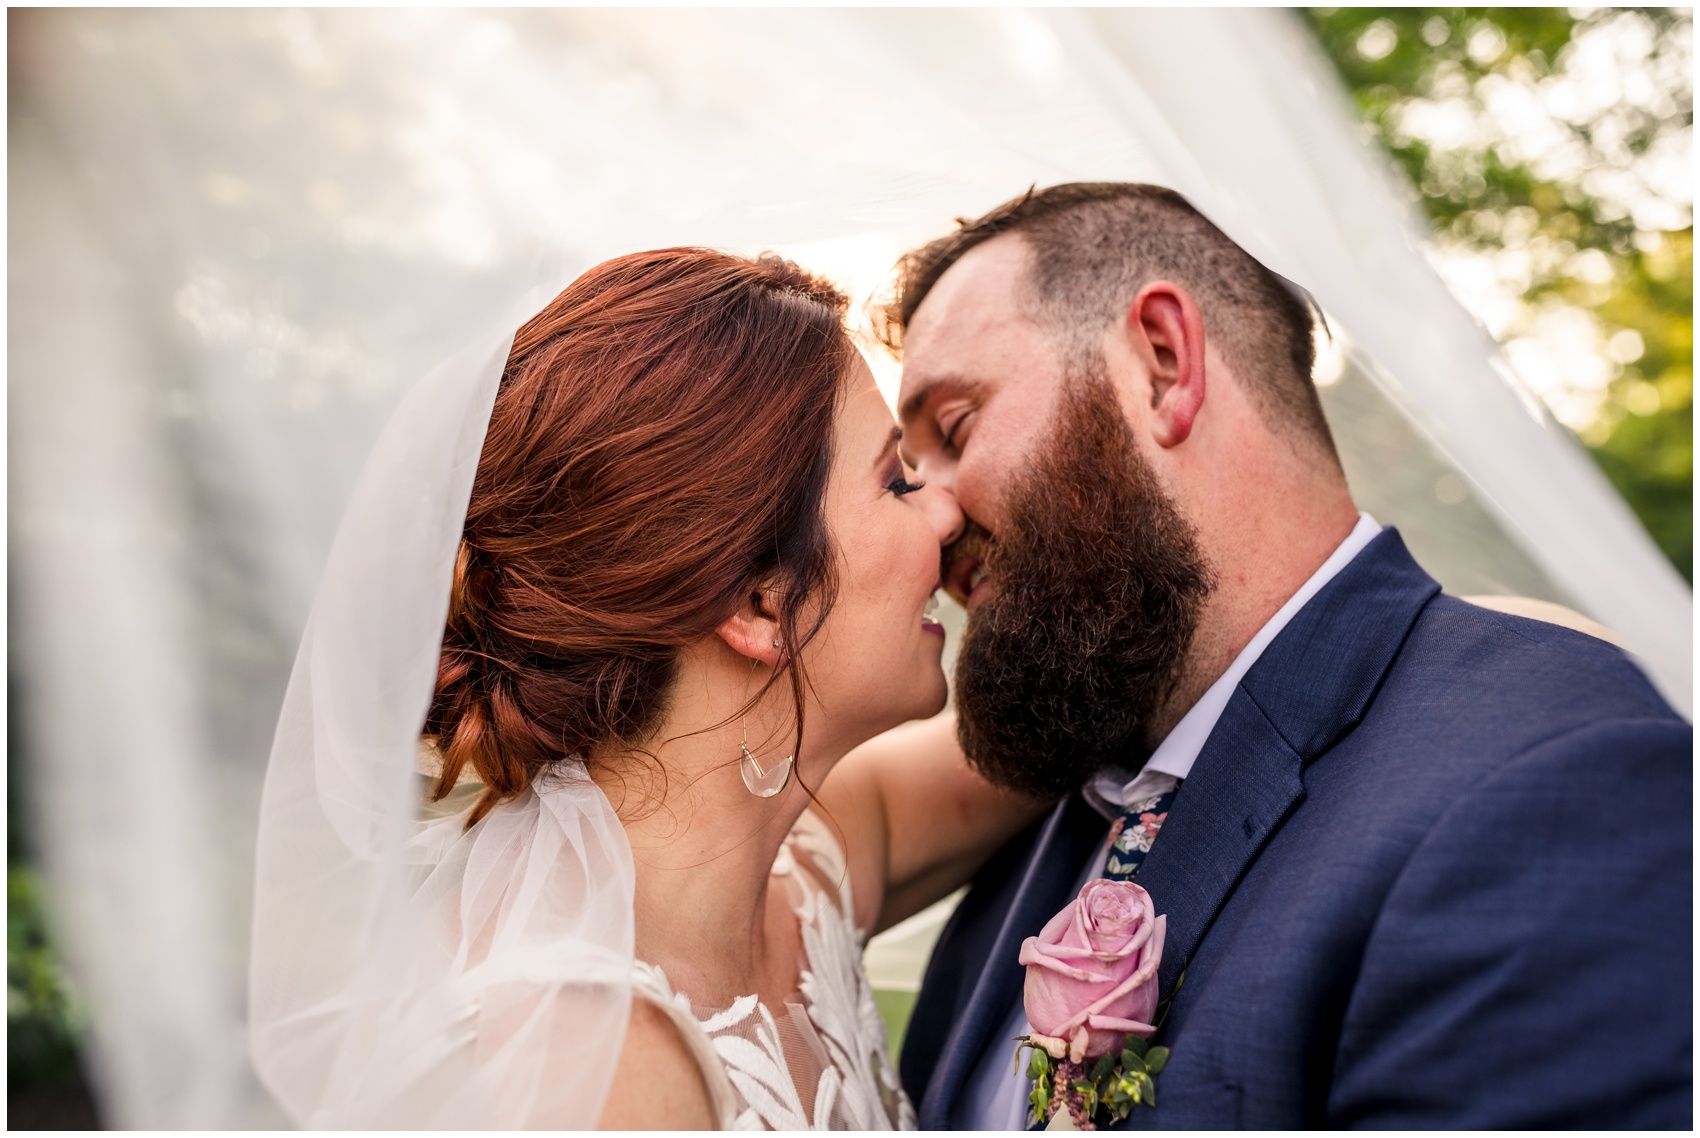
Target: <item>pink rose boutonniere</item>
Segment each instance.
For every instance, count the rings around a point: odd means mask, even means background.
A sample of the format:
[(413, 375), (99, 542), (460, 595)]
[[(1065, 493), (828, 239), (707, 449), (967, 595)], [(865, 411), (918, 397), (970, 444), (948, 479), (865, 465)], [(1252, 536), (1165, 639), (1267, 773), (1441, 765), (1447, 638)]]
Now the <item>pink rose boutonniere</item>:
[[(1154, 1078), (1168, 1060), (1167, 1048), (1148, 1046), (1158, 1006), (1158, 968), (1164, 943), (1165, 919), (1155, 914), (1149, 893), (1131, 882), (1096, 879), (1086, 884), (1077, 898), (1022, 945), (1019, 961), (1026, 966), (1025, 1009), (1033, 1033), (1020, 1039), (1018, 1053), (1031, 1051), (1028, 1073), (1034, 1084), (1031, 1100), (1035, 1120), (1053, 1120), (1052, 1128), (1094, 1129), (1096, 1115), (1125, 1120), (1135, 1104), (1154, 1105)], [(1066, 1108), (1066, 1118), (1056, 1118), (1059, 1108)]]

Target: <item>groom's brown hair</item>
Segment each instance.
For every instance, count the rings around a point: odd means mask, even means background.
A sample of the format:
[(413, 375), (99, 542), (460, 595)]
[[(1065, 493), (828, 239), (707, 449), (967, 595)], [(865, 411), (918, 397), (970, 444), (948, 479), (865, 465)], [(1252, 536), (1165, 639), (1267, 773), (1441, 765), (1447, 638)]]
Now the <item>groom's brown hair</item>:
[(1198, 303), (1208, 336), (1244, 383), (1272, 428), (1296, 428), (1338, 466), (1334, 444), (1311, 377), (1315, 359), (1313, 310), (1309, 300), (1246, 252), (1173, 190), (1145, 183), (1067, 183), (1028, 192), (975, 219), (958, 219), (958, 229), (901, 257), (893, 290), (874, 314), (882, 339), (894, 353), (900, 353), (903, 332), (934, 285), (970, 249), (1003, 234), (1019, 233), (1034, 258), (1024, 287), (1026, 308), (1055, 339), (1070, 374), (1079, 375), (1096, 360), (1104, 328), (1121, 317), (1140, 288), (1154, 280), (1169, 280), (1187, 289)]

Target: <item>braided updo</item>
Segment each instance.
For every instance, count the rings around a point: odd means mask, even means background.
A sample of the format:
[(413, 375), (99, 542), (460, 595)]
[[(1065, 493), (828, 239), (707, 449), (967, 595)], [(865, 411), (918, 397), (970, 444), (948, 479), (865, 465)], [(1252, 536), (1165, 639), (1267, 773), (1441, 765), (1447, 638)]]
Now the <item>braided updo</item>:
[(526, 789), (541, 770), (610, 742), (641, 743), (661, 721), (681, 648), (710, 634), (758, 589), (779, 618), (786, 652), (773, 679), (788, 675), (802, 740), (803, 681), (794, 656), (819, 628), (833, 600), (833, 556), (823, 509), (838, 398), (857, 352), (843, 324), (847, 299), (832, 286), (779, 257), (743, 258), (703, 249), (677, 248), (628, 255), (591, 268), (518, 331), (501, 382), (477, 470), (455, 571), (435, 694), (423, 732), (443, 753), (433, 797), (445, 797), (469, 768), (484, 785), (467, 825)]

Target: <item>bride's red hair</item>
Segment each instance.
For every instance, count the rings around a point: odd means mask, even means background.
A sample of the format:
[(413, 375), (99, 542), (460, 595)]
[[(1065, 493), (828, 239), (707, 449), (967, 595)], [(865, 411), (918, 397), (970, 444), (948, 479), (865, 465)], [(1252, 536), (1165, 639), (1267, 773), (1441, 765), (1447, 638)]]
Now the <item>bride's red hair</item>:
[(485, 788), (467, 824), (526, 789), (542, 769), (608, 741), (642, 742), (659, 722), (681, 647), (710, 634), (763, 584), (780, 621), (801, 739), (802, 681), (793, 660), (831, 606), (833, 558), (823, 509), (840, 388), (857, 352), (843, 324), (846, 298), (832, 286), (777, 256), (752, 260), (703, 249), (677, 248), (628, 255), (589, 269), (518, 332), (500, 385), (476, 475), (455, 575), (435, 697), (424, 728), (444, 755), (434, 794), (442, 798), (469, 766)]

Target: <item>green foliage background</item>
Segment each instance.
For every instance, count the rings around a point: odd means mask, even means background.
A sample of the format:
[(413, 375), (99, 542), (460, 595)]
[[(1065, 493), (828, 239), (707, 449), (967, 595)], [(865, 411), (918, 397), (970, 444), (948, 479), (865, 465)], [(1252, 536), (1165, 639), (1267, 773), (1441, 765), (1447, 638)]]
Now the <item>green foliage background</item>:
[(30, 866), (14, 864), (8, 867), (8, 1082), (10, 1086), (59, 1087), (74, 1084), (83, 1018), (43, 929), (40, 875)]
[[(1621, 103), (1593, 116), (1566, 120), (1573, 152), (1587, 154), (1595, 167), (1633, 172), (1636, 162), (1669, 136), (1692, 128), (1691, 17), (1682, 9), (1425, 8), (1319, 8), (1308, 10), (1307, 19), (1353, 96), (1366, 128), (1402, 171), (1442, 243), (1491, 255), (1514, 242), (1541, 251), (1521, 300), (1531, 311), (1542, 305), (1565, 304), (1593, 312), (1607, 337), (1627, 329), (1640, 336), (1640, 356), (1622, 363), (1593, 421), (1578, 430), (1597, 462), (1677, 568), (1692, 582), (1692, 226), (1690, 210), (1680, 209), (1681, 226), (1638, 224), (1634, 212), (1588, 177), (1552, 173), (1549, 164), (1520, 157), (1516, 143), (1485, 130), (1480, 143), (1440, 148), (1404, 129), (1404, 113), (1415, 104), (1450, 101), (1489, 121), (1488, 98), (1511, 83), (1534, 88), (1564, 69), (1578, 39), (1616, 20), (1632, 20), (1653, 42), (1650, 73), (1663, 85), (1655, 99)], [(1578, 272), (1579, 254), (1592, 249), (1605, 257), (1610, 274)]]

